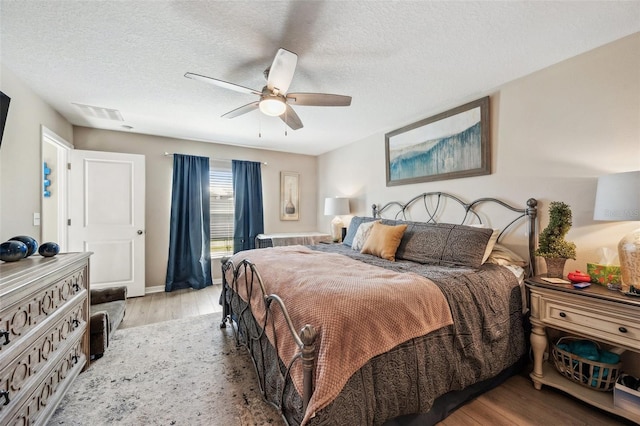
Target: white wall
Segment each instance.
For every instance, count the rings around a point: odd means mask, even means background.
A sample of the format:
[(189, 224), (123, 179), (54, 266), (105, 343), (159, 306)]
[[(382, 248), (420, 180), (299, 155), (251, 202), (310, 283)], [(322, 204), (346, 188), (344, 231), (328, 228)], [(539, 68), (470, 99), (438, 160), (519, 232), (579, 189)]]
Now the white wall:
[[(429, 191), (447, 191), (468, 200), (485, 196), (492, 196), (523, 206), (528, 198), (533, 197), (539, 200), (541, 230), (548, 222), (547, 210), (550, 201), (564, 201), (572, 207), (573, 227), (566, 238), (577, 244), (577, 260), (568, 262), (565, 270), (586, 269), (586, 262), (598, 261), (596, 249), (603, 246), (614, 248), (621, 237), (637, 227), (638, 223), (620, 223), (596, 222), (592, 219), (597, 177), (603, 174), (640, 169), (640, 44), (640, 33), (630, 36), (504, 85), (487, 93), (480, 93), (435, 111), (424, 111), (387, 130), (387, 132), (486, 95), (491, 95), (492, 175), (392, 187), (386, 187), (384, 145), (384, 133), (376, 134), (345, 147), (320, 156), (318, 164), (319, 182), (318, 194), (319, 200), (326, 196), (346, 196), (351, 198), (353, 214), (370, 215), (370, 204), (392, 201), (405, 201), (418, 194)], [(319, 228), (327, 227), (329, 219), (318, 212)]]
[[(214, 159), (234, 159), (267, 162), (262, 168), (265, 233), (315, 231), (317, 227), (317, 157), (209, 143), (198, 142), (154, 136), (79, 127), (74, 127), (75, 149), (143, 154), (146, 159), (146, 287), (164, 286), (168, 255), (170, 210), (173, 158), (164, 156), (164, 152), (204, 156)], [(300, 221), (280, 221), (280, 171), (292, 171), (300, 173)], [(221, 277), (219, 262), (212, 262), (213, 278)]]
[(17, 235), (29, 235), (41, 242), (40, 226), (33, 226), (33, 213), (41, 211), (42, 182), (41, 143), (41, 125), (46, 127), (73, 144), (73, 132), (71, 124), (44, 101), (28, 87), (11, 71), (0, 64), (0, 89), (11, 98), (9, 110), (0, 152), (0, 242)]

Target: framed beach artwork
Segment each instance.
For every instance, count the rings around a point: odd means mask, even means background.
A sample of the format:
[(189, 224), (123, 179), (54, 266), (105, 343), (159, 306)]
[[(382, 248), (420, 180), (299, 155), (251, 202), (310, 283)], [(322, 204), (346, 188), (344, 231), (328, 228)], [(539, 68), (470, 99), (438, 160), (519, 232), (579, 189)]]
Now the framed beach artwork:
[(474, 176), (490, 174), (491, 161), (489, 135), (489, 96), (480, 99), (428, 118), (396, 130), (385, 135), (386, 180), (387, 186), (391, 186)]
[(281, 211), (280, 218), (282, 220), (295, 221), (299, 220), (299, 173), (293, 172), (281, 171), (280, 176), (281, 177), (280, 206)]

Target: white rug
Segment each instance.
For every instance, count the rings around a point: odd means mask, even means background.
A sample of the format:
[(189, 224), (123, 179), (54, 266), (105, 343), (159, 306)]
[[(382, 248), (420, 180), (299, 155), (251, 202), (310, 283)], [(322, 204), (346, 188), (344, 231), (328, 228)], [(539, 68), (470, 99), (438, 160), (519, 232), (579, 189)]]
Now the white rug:
[(255, 371), (245, 348), (236, 348), (231, 328), (219, 329), (221, 313), (216, 313), (121, 330), (117, 330), (105, 355), (78, 377), (50, 420), (49, 425), (221, 425), (229, 426), (246, 425), (285, 424), (274, 408), (262, 400)]

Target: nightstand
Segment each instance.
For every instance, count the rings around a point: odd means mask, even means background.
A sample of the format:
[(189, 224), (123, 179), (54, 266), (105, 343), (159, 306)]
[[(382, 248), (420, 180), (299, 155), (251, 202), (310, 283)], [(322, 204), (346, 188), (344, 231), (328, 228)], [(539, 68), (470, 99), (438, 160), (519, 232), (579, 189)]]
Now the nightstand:
[(588, 288), (580, 290), (574, 289), (571, 284), (553, 284), (545, 282), (539, 276), (526, 280), (526, 285), (530, 293), (530, 301), (532, 332), (530, 337), (534, 360), (534, 368), (530, 375), (536, 389), (540, 390), (543, 384), (559, 389), (599, 408), (636, 422), (640, 423), (640, 415), (613, 406), (613, 393), (593, 390), (575, 383), (559, 374), (550, 362), (542, 362), (548, 343), (545, 329), (548, 327), (639, 353), (640, 349), (640, 299), (627, 296), (598, 285), (593, 284)]

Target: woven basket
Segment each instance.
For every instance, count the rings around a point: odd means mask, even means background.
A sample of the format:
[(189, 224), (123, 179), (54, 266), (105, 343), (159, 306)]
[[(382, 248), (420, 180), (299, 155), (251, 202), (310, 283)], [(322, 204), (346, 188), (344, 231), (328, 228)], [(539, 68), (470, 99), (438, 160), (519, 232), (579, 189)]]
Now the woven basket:
[[(614, 364), (599, 362), (587, 359), (557, 347), (563, 341), (567, 342), (579, 340), (585, 340), (566, 336), (559, 339), (552, 347), (552, 355), (555, 366), (559, 373), (573, 381), (591, 389), (602, 391), (612, 391), (615, 385), (617, 379), (620, 374), (621, 362)], [(599, 346), (596, 341), (596, 346)]]

